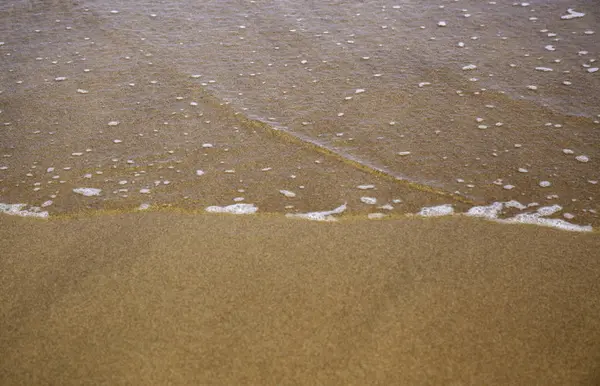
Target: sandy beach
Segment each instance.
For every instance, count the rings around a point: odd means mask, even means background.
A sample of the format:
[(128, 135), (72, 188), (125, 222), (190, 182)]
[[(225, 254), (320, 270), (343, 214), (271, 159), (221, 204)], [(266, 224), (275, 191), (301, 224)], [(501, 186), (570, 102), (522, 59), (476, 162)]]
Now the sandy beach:
[(598, 233), (576, 234), (533, 226), (503, 225), (476, 219), (453, 217), (433, 219), (413, 218), (385, 221), (346, 220), (339, 223), (319, 223), (268, 216), (197, 215), (161, 212), (99, 215), (46, 221), (0, 216), (0, 310), (0, 383), (9, 385), (69, 384), (280, 384), (410, 384), (595, 385), (600, 381), (600, 277)]
[[(395, 1), (79, 0), (65, 1), (16, 0), (0, 3), (0, 385), (600, 385), (600, 128), (599, 7), (587, 0), (503, 1)], [(208, 213), (224, 211), (254, 213), (242, 216)]]

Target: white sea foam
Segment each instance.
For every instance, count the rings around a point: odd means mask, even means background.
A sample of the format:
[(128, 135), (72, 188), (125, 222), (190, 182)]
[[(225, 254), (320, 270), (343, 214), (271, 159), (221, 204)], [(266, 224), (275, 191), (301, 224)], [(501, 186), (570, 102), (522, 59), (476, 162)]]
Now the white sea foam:
[(566, 15), (562, 15), (561, 18), (563, 20), (567, 20), (575, 18), (579, 18), (585, 16), (585, 13), (574, 11), (573, 9), (569, 8), (568, 10), (567, 8), (567, 13)]
[(540, 216), (549, 216), (563, 209), (560, 205), (555, 205), (543, 207), (538, 208), (537, 213)]
[(296, 193), (293, 192), (288, 190), (280, 190), (279, 192), (286, 197), (291, 198), (292, 198), (296, 197)]
[(513, 223), (530, 224), (556, 228), (561, 230), (581, 232), (590, 232), (593, 230), (591, 225), (584, 226), (580, 225), (572, 224), (568, 222), (561, 219), (550, 219), (542, 217), (539, 213), (524, 213), (523, 214), (519, 214), (512, 218), (500, 220), (496, 220), (504, 223)]
[(316, 212), (302, 213), (298, 213), (294, 214), (290, 213), (286, 214), (286, 217), (293, 218), (300, 218), (315, 221), (337, 221), (337, 219), (332, 215), (336, 214), (340, 214), (347, 209), (347, 205), (344, 204), (334, 209), (327, 211)]
[(358, 185), (357, 188), (363, 190), (374, 189), (375, 187), (375, 185), (367, 184), (363, 185)]
[[(487, 206), (477, 206), (473, 207), (464, 214), (473, 217), (479, 217), (498, 222), (513, 224), (517, 223), (522, 224), (531, 224), (555, 228), (569, 231), (588, 232), (592, 231), (592, 227), (573, 224), (560, 219), (552, 219), (544, 218), (562, 210), (562, 206), (556, 205), (541, 207), (534, 213), (521, 213), (511, 218), (503, 219), (498, 218), (501, 213), (503, 208), (509, 208), (511, 207), (523, 210), (528, 207), (516, 201), (511, 201), (507, 202), (496, 202)], [(531, 204), (528, 206), (536, 206)]]
[(510, 200), (512, 201), (505, 202), (503, 203), (506, 208), (516, 208), (520, 210), (526, 209), (528, 207), (515, 200)]
[(25, 209), (27, 206), (27, 204), (10, 204), (0, 203), (0, 212), (9, 215), (24, 217), (46, 218), (49, 216), (47, 211), (41, 211), (39, 207), (30, 207), (29, 209)]
[(240, 214), (252, 214), (257, 212), (258, 208), (252, 204), (242, 203), (244, 204), (234, 204), (226, 206), (209, 206), (204, 210), (211, 213), (217, 213)]
[(373, 197), (362, 197), (361, 196), (360, 201), (366, 204), (373, 205), (377, 203), (377, 199)]
[(433, 217), (450, 215), (454, 213), (454, 207), (450, 204), (446, 204), (437, 206), (429, 207), (425, 207), (420, 210), (418, 215), (426, 217)]
[(496, 219), (502, 210), (503, 208), (503, 203), (499, 202), (494, 202), (493, 204), (486, 206), (476, 206), (469, 209), (465, 215), (473, 217), (481, 217), (491, 219)]
[(101, 192), (101, 189), (93, 188), (76, 188), (72, 190), (74, 191), (73, 192), (80, 194), (84, 196), (99, 196)]
[(151, 205), (148, 203), (143, 203), (136, 209), (140, 211), (149, 209)]

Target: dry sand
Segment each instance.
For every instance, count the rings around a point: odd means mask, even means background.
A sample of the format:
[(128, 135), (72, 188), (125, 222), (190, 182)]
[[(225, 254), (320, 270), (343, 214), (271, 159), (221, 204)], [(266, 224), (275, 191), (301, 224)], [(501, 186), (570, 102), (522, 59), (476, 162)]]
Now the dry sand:
[(43, 221), (0, 216), (0, 359), (0, 384), (14, 385), (125, 384), (150, 385), (179, 384), (363, 384), (591, 385), (600, 382), (600, 239), (597, 234), (576, 234), (531, 226), (501, 225), (469, 218), (409, 219), (370, 222), (349, 220), (333, 225), (262, 216), (190, 215), (164, 212), (123, 214)]

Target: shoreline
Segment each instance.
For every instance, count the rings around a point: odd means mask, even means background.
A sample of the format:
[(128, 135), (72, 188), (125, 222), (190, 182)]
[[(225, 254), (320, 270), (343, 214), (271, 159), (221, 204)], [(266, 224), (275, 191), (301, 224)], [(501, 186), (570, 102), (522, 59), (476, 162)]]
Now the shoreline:
[[(217, 214), (234, 215), (250, 215), (269, 218), (283, 218), (300, 221), (320, 222), (387, 221), (395, 221), (414, 218), (425, 218), (456, 217), (469, 218), (506, 225), (527, 226), (533, 226), (571, 232), (600, 234), (600, 228), (568, 222), (561, 218), (547, 217), (555, 213), (543, 214), (543, 210), (553, 210), (554, 206), (540, 207), (536, 212), (519, 212), (512, 217), (499, 217), (498, 213), (503, 214), (502, 209), (509, 209), (512, 202), (501, 203), (495, 202), (489, 205), (475, 206), (464, 212), (455, 212), (453, 203), (430, 207), (424, 207), (417, 213), (404, 212), (398, 213), (373, 212), (369, 213), (351, 211), (346, 213), (347, 202), (335, 209), (309, 212), (287, 212), (289, 213), (259, 211), (257, 207), (248, 203), (242, 203), (193, 209), (175, 206), (171, 204), (155, 204), (143, 203), (136, 208), (101, 209), (89, 210), (68, 213), (50, 214), (38, 207), (30, 206), (26, 204), (6, 204), (0, 203), (0, 215), (25, 218), (33, 218), (37, 220), (69, 220), (111, 215), (143, 213), (168, 213), (184, 215), (213, 215)], [(227, 212), (227, 208), (232, 209), (240, 205), (251, 207), (250, 212), (242, 211)], [(434, 213), (449, 208), (453, 210), (449, 213)], [(558, 213), (563, 209), (559, 206)], [(334, 214), (341, 215), (333, 218)]]

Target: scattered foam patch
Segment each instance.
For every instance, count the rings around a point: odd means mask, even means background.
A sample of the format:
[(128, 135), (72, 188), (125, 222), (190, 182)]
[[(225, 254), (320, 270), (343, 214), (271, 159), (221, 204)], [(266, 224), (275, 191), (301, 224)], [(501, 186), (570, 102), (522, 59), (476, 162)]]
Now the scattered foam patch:
[(374, 189), (375, 187), (375, 185), (367, 184), (363, 185), (358, 185), (357, 188), (363, 190)]
[(589, 162), (589, 157), (588, 157), (585, 155), (578, 155), (580, 156), (575, 157), (576, 160), (580, 162), (585, 163)]
[(573, 9), (569, 8), (568, 10), (567, 8), (567, 13), (566, 15), (562, 15), (561, 18), (563, 20), (567, 20), (575, 18), (579, 18), (585, 16), (585, 13), (574, 11)]
[(101, 189), (93, 188), (77, 188), (73, 189), (73, 192), (86, 196), (99, 196), (101, 192)]
[(508, 208), (516, 208), (520, 210), (526, 209), (528, 207), (515, 200), (510, 200), (512, 201), (504, 202), (504, 206)]
[(475, 206), (468, 210), (465, 214), (467, 216), (485, 218), (496, 222), (513, 224), (517, 223), (522, 224), (531, 224), (555, 228), (568, 231), (589, 232), (593, 230), (591, 225), (585, 226), (573, 224), (561, 219), (549, 219), (544, 217), (555, 214), (563, 209), (560, 205), (555, 205), (538, 208), (537, 212), (533, 213), (523, 213), (507, 219), (499, 219), (498, 217), (501, 213), (503, 208), (516, 208), (522, 210), (528, 207), (514, 200), (506, 202), (496, 202), (487, 206)]
[(450, 204), (446, 204), (437, 206), (429, 207), (425, 207), (421, 209), (418, 215), (426, 217), (432, 217), (450, 215), (454, 213), (454, 207)]
[(140, 211), (149, 209), (151, 205), (148, 203), (143, 203), (136, 209)]
[(292, 192), (293, 191), (284, 190), (280, 190), (279, 192), (286, 197), (291, 198), (292, 198), (296, 197), (296, 193)]
[(252, 214), (257, 212), (258, 208), (252, 204), (248, 204), (244, 203), (245, 204), (236, 204), (225, 206), (209, 206), (204, 210), (211, 213), (217, 213), (240, 214)]
[(473, 217), (480, 217), (490, 219), (496, 219), (502, 210), (503, 208), (503, 203), (499, 202), (494, 202), (493, 204), (486, 206), (476, 206), (471, 208), (467, 211), (465, 215)]
[(290, 213), (286, 214), (286, 217), (293, 218), (300, 218), (315, 221), (337, 221), (337, 219), (331, 215), (340, 214), (345, 211), (347, 207), (346, 203), (332, 210), (328, 211), (301, 213), (294, 214)]
[(540, 216), (549, 216), (558, 212), (562, 210), (563, 208), (559, 205), (554, 205), (550, 206), (542, 207), (538, 208), (537, 213)]
[(48, 218), (49, 215), (47, 211), (41, 211), (39, 207), (31, 207), (28, 209), (24, 209), (28, 204), (8, 204), (0, 203), (0, 212), (9, 215), (25, 217)]
[(561, 219), (552, 219), (544, 218), (538, 213), (526, 213), (522, 214), (519, 214), (512, 218), (506, 219), (496, 220), (503, 223), (511, 223), (530, 224), (543, 226), (555, 228), (568, 231), (583, 232), (592, 232), (593, 229), (591, 225), (583, 226), (570, 223)]
[(360, 200), (362, 202), (369, 205), (373, 205), (377, 203), (377, 199), (373, 197), (361, 197)]

